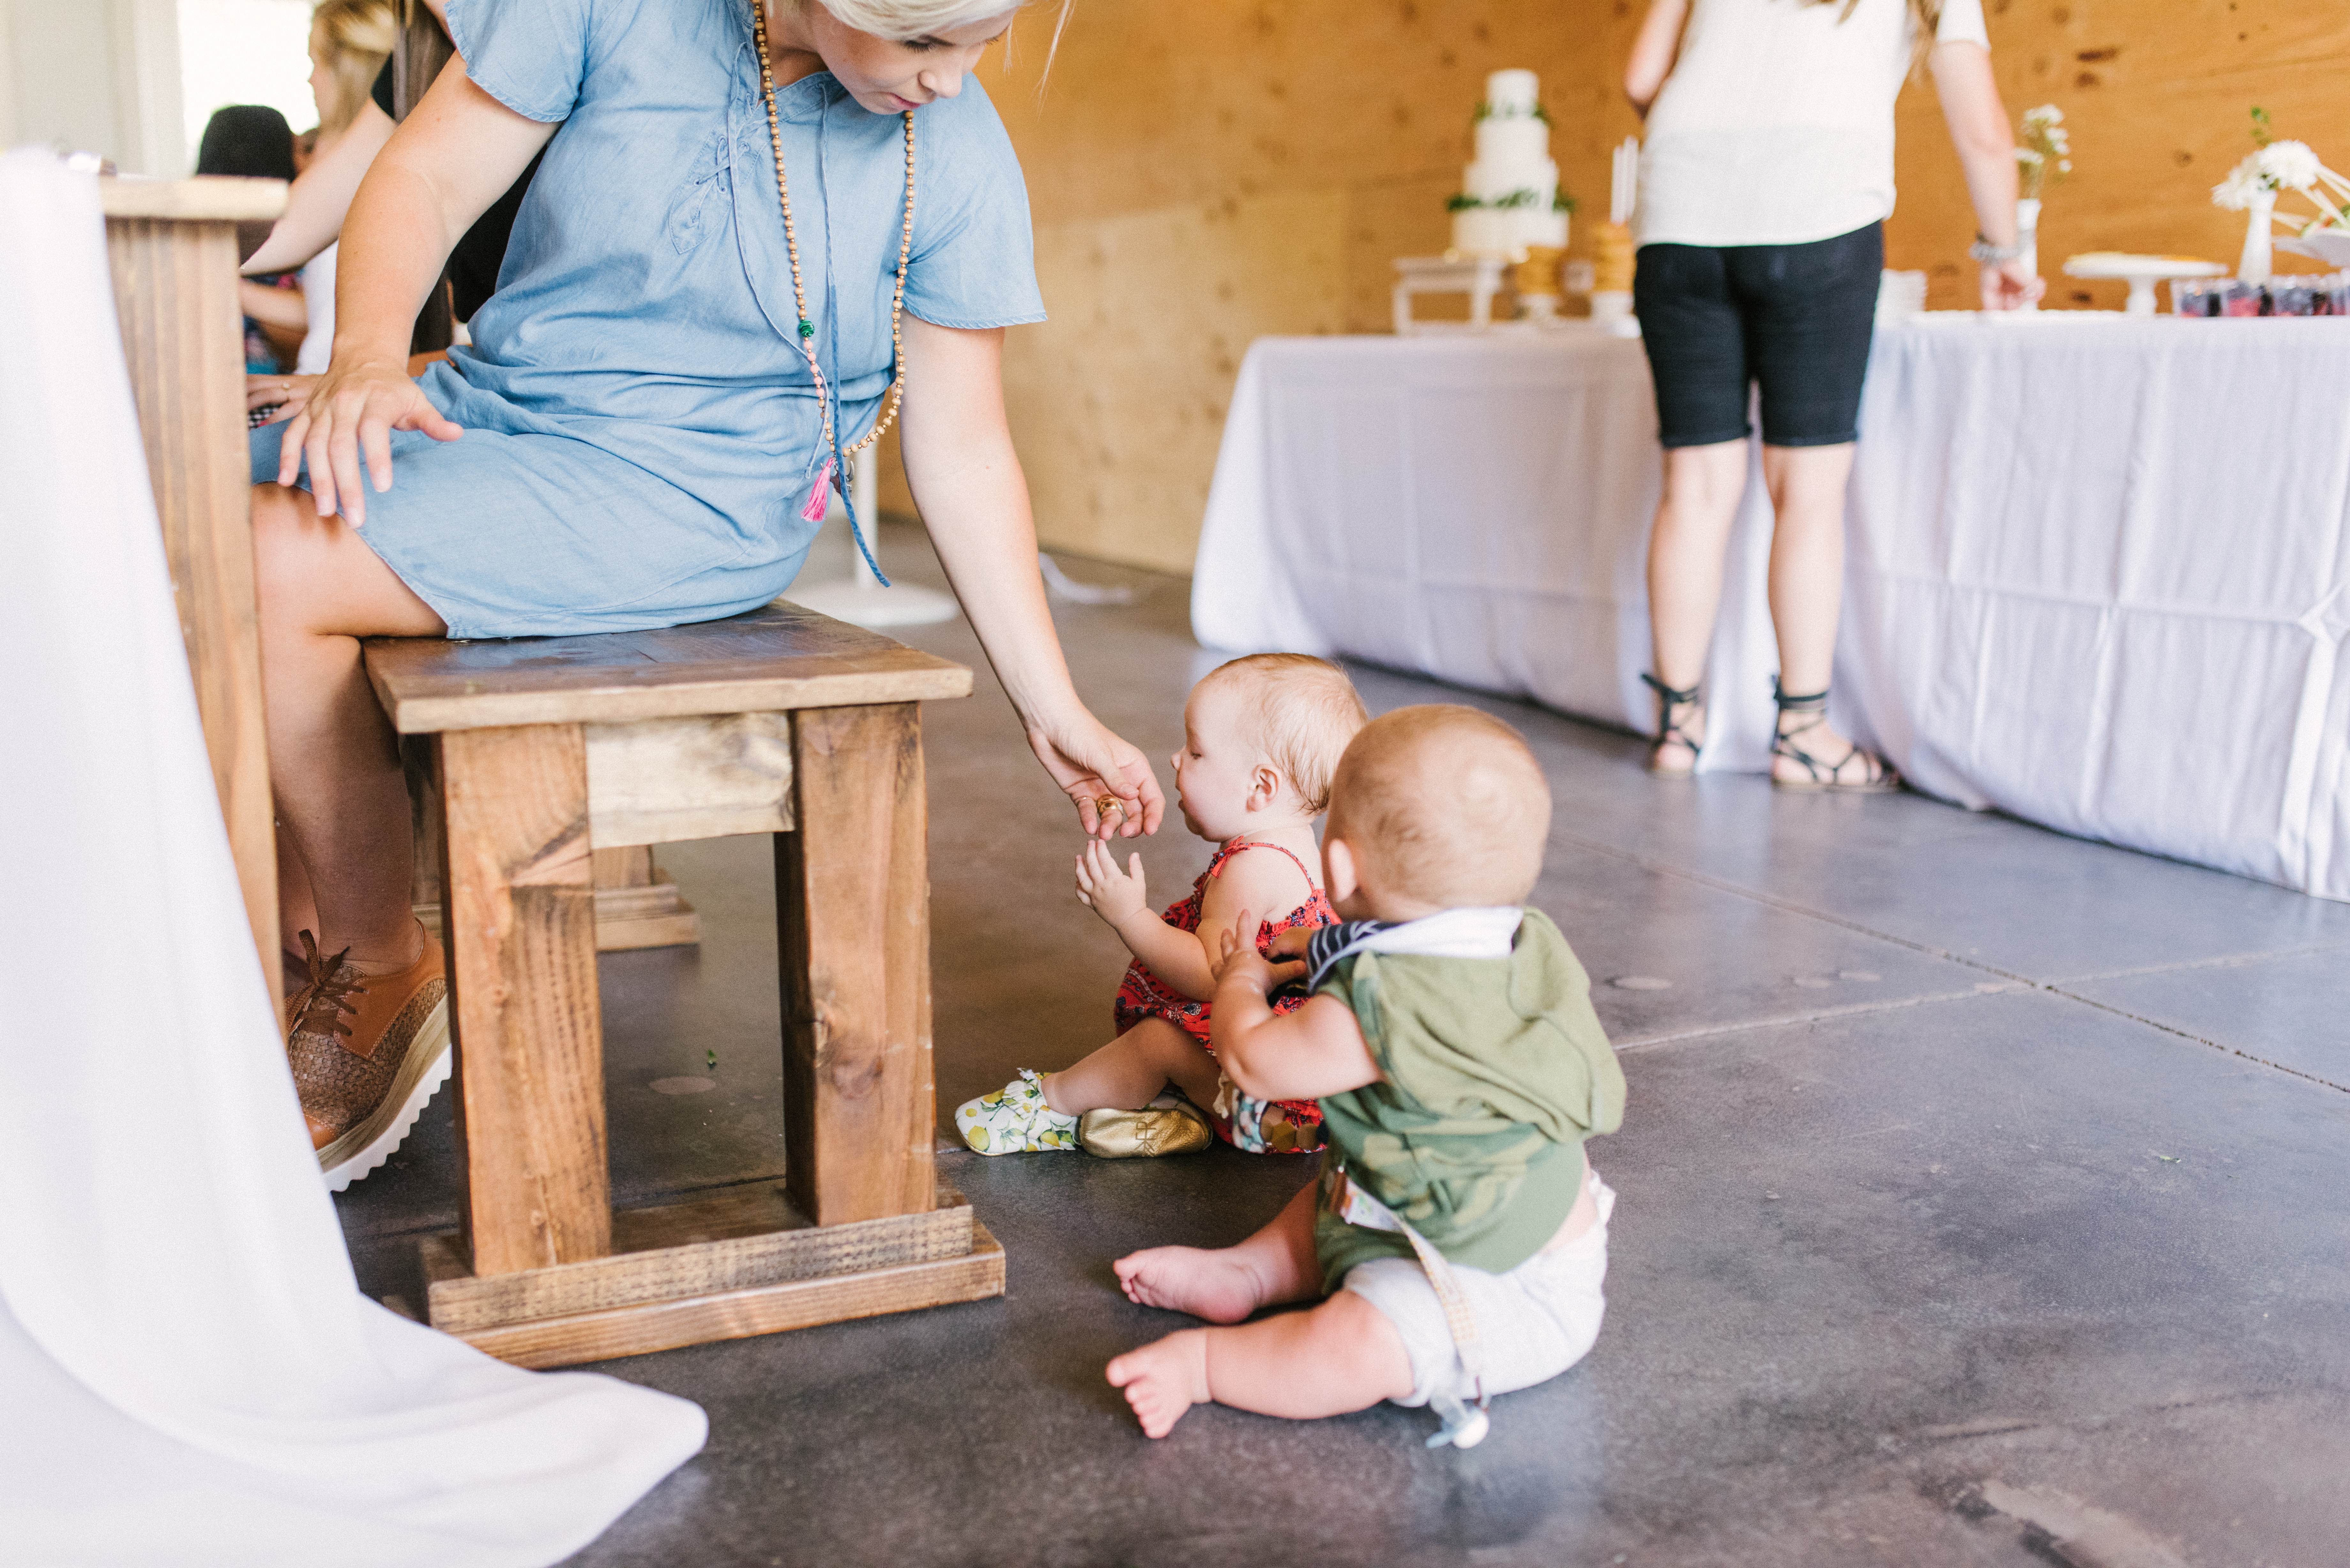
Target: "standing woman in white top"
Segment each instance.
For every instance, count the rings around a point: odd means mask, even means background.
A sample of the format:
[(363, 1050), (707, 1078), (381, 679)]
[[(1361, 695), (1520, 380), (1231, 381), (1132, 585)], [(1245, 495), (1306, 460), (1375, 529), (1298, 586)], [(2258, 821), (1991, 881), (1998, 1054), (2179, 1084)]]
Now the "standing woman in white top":
[(1648, 121), (1641, 167), (1636, 304), (1655, 383), (1667, 468), (1648, 568), (1659, 720), (1650, 770), (1682, 776), (1693, 770), (1706, 733), (1700, 684), (1721, 594), (1726, 542), (1748, 478), (1749, 387), (1760, 383), (1763, 472), (1775, 514), (1768, 593), (1781, 658), (1772, 778), (1786, 787), (1886, 790), (1899, 782), (1887, 763), (1830, 729), (1825, 711), (1843, 581), (1843, 511), (1883, 261), (1882, 222), (1894, 210), (1893, 103), (1921, 56), (1931, 69), (1977, 216), (1983, 306), (2009, 310), (2035, 299), (2043, 286), (2017, 262), (2016, 165), (2007, 117), (1991, 73), (1981, 0), (1653, 0), (1627, 69), (1627, 94)]

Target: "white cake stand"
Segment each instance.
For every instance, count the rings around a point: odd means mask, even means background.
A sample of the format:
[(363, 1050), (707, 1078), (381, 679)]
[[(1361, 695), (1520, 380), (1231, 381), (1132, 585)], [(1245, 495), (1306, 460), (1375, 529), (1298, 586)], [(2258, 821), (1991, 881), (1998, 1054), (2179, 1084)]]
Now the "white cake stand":
[[(853, 563), (849, 578), (840, 582), (788, 589), (782, 598), (841, 620), (871, 629), (939, 623), (957, 617), (961, 607), (951, 597), (917, 585), (899, 583), (884, 586), (868, 565), (862, 552), (852, 549)], [(850, 479), (861, 526), (869, 531), (878, 525), (878, 456), (870, 445), (852, 456)], [(827, 523), (846, 516), (837, 496)], [(879, 544), (868, 533), (868, 543)]]
[(2229, 269), (2221, 264), (2174, 256), (2160, 256), (2106, 252), (2077, 254), (2066, 259), (2063, 269), (2067, 275), (2084, 279), (2126, 279), (2130, 288), (2123, 313), (2133, 316), (2151, 316), (2157, 313), (2155, 284), (2166, 280), (2226, 275)]

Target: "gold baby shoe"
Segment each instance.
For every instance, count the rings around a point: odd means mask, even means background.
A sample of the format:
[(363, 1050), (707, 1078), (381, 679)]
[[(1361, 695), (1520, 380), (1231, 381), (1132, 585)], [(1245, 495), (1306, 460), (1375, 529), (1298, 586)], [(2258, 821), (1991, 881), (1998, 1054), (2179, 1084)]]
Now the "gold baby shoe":
[(1102, 1158), (1156, 1158), (1204, 1151), (1215, 1139), (1206, 1116), (1182, 1096), (1166, 1093), (1139, 1110), (1101, 1109), (1087, 1112), (1079, 1118), (1077, 1142), (1085, 1151)]

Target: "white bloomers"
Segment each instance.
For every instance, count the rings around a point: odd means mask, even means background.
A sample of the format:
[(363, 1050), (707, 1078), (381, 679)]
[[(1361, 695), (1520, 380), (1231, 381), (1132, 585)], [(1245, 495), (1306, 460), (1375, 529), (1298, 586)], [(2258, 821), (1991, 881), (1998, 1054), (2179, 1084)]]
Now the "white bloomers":
[[(1586, 1178), (1597, 1207), (1598, 1220), (1592, 1229), (1556, 1251), (1539, 1253), (1504, 1274), (1454, 1264), (1451, 1271), (1476, 1319), (1484, 1360), (1483, 1394), (1490, 1397), (1545, 1383), (1581, 1359), (1594, 1345), (1602, 1322), (1608, 1223), (1616, 1195), (1592, 1170)], [(1377, 1259), (1348, 1271), (1343, 1287), (1365, 1298), (1394, 1324), (1404, 1343), (1412, 1367), (1413, 1390), (1395, 1404), (1425, 1407), (1434, 1394), (1448, 1394), (1465, 1404), (1474, 1404), (1480, 1394), (1463, 1369), (1440, 1300), (1416, 1258)]]

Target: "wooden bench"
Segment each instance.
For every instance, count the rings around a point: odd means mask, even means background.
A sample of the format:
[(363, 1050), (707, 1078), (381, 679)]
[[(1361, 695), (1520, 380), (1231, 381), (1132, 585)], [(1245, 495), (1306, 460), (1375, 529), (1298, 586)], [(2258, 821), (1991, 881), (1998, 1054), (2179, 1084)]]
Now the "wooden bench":
[[(428, 815), (437, 826), (456, 1055), (455, 1111), (464, 1169), (460, 1230), (424, 1241), (430, 1322), (510, 1361), (544, 1367), (1002, 1293), (1003, 1251), (934, 1174), (925, 795), (919, 702), (969, 694), (968, 669), (781, 602), (725, 621), (638, 633), (496, 641), (378, 639), (364, 645), (372, 686), (401, 735), (430, 737)], [(785, 1179), (733, 1188), (719, 1198), (614, 1214), (609, 1203), (591, 852), (754, 831), (774, 834), (784, 1026)]]

